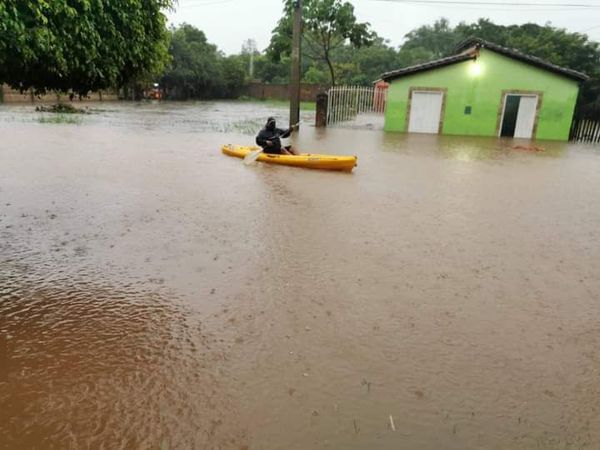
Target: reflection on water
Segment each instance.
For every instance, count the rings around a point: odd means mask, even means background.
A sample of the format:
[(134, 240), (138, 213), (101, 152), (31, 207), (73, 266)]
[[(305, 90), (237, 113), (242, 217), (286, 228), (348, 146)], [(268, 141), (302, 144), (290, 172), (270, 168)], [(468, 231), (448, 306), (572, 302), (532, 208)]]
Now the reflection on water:
[(600, 393), (600, 278), (600, 153), (596, 147), (550, 142), (532, 144), (513, 140), (386, 134), (377, 131), (338, 129), (316, 130), (306, 124), (294, 144), (311, 151), (359, 155), (359, 166), (352, 175), (261, 165), (249, 167), (218, 152), (222, 143), (250, 143), (265, 117), (276, 114), (285, 126), (286, 111), (262, 103), (209, 102), (176, 104), (100, 104), (78, 124), (39, 123), (31, 107), (0, 106), (0, 405), (0, 448), (228, 448), (237, 449), (376, 448), (463, 449), (467, 448), (568, 449), (600, 447), (600, 418), (595, 401)]
[(503, 138), (495, 139), (466, 136), (439, 136), (412, 134), (386, 134), (383, 138), (383, 150), (394, 152), (401, 151), (420, 155), (427, 154), (436, 157), (448, 158), (466, 162), (477, 160), (487, 160), (491, 159), (500, 160), (508, 158), (520, 158), (524, 156), (530, 156), (561, 157), (567, 150), (569, 144), (556, 141), (546, 141), (542, 143), (531, 142), (524, 140)]

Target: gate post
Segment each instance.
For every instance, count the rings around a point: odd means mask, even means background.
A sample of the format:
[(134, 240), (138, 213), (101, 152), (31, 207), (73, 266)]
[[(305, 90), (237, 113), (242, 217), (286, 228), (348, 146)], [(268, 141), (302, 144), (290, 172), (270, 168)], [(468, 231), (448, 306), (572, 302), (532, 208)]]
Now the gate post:
[(326, 127), (327, 123), (327, 114), (328, 98), (328, 94), (324, 92), (317, 94), (316, 103), (316, 120), (315, 127)]

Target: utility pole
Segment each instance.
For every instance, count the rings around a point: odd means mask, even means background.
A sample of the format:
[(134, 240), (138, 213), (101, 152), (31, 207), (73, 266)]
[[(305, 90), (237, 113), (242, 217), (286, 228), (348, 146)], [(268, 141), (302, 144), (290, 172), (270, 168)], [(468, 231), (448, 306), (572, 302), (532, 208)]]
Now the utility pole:
[(302, 0), (294, 0), (293, 32), (291, 60), (290, 99), (290, 126), (299, 123), (300, 119), (300, 88), (301, 38), (302, 16)]

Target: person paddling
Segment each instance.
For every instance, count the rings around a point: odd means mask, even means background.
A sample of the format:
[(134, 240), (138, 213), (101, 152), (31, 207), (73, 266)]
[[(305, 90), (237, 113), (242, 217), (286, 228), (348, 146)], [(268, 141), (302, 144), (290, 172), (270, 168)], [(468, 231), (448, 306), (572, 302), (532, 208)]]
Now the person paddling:
[(282, 146), (281, 139), (289, 137), (294, 130), (295, 126), (285, 130), (277, 128), (275, 118), (269, 117), (265, 126), (258, 134), (256, 138), (256, 144), (263, 148), (264, 153), (271, 154), (299, 155), (291, 146)]

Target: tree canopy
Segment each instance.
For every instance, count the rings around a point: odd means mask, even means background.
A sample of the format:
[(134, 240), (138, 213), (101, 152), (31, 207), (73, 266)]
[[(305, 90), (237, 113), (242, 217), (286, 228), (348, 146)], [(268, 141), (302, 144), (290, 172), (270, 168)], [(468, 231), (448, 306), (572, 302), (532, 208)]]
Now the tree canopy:
[(184, 24), (179, 27), (170, 29), (169, 50), (171, 62), (161, 77), (161, 83), (166, 92), (168, 98), (177, 99), (231, 97), (237, 96), (244, 84), (246, 70), (245, 59), (242, 55), (226, 57), (218, 50), (216, 46), (208, 42), (204, 32), (188, 24)]
[[(302, 4), (303, 23), (302, 36), (302, 46), (303, 54), (314, 61), (324, 61), (329, 71), (331, 84), (334, 85), (336, 81), (336, 71), (333, 54), (335, 50), (345, 45), (355, 49), (370, 45), (374, 36), (370, 30), (368, 23), (359, 23), (354, 14), (354, 8), (351, 3), (340, 0), (304, 0)], [(273, 31), (271, 43), (267, 52), (274, 61), (278, 61), (284, 56), (288, 56), (291, 52), (292, 27), (294, 0), (284, 0), (284, 14)]]
[(161, 10), (172, 7), (172, 0), (134, 0), (122, 1), (100, 0), (63, 0), (41, 1), (1, 0), (0, 5), (0, 81), (20, 90), (32, 89), (39, 94), (48, 90), (72, 91), (83, 96), (90, 91), (118, 87), (149, 74), (160, 72), (168, 59), (167, 46), (166, 17)]

